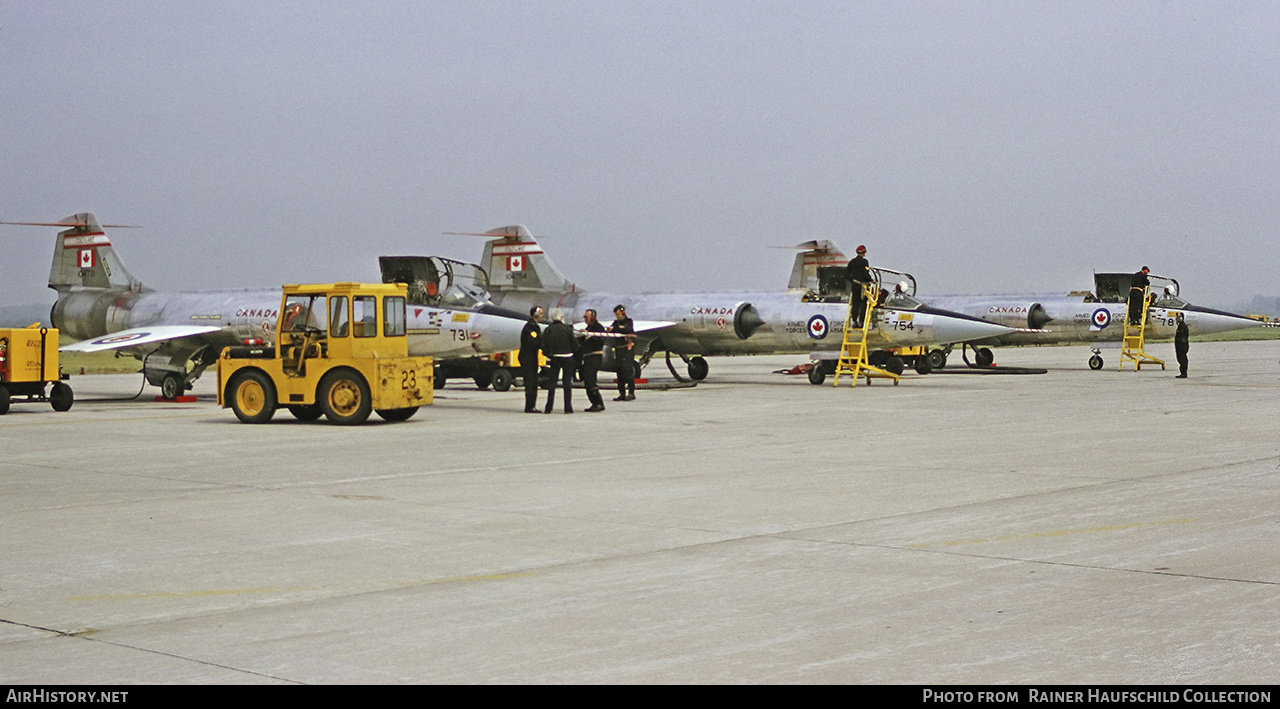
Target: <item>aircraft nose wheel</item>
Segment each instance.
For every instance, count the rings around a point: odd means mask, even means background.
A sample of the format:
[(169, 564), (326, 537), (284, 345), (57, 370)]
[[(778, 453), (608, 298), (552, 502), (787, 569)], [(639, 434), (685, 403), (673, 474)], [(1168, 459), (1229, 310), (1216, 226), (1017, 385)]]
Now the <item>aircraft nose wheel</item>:
[(1100, 370), (1104, 365), (1103, 360), (1100, 355), (1095, 354), (1089, 358), (1088, 362), (1089, 366), (1092, 370)]

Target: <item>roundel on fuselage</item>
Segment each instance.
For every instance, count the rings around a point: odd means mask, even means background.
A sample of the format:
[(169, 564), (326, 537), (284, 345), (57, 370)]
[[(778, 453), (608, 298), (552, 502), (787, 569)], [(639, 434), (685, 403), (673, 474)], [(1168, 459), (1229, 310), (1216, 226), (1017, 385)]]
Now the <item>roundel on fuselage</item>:
[(808, 320), (807, 327), (808, 334), (812, 339), (819, 340), (824, 339), (828, 333), (829, 329), (829, 324), (826, 318), (822, 315), (818, 314), (813, 316)]

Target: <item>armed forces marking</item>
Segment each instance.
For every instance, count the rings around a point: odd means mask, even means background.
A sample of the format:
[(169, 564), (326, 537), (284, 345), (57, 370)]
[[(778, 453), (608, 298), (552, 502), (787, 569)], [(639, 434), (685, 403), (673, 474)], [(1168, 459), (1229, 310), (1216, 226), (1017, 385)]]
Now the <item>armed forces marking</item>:
[(110, 336), (99, 338), (90, 342), (93, 345), (100, 345), (115, 344), (137, 340), (145, 337), (149, 337), (152, 333), (148, 332), (135, 332), (127, 335), (117, 336)]
[(1093, 327), (1099, 330), (1104, 329), (1111, 323), (1111, 312), (1106, 308), (1098, 308), (1093, 313), (1091, 317)]
[(807, 323), (807, 331), (810, 338), (817, 340), (821, 340), (826, 337), (830, 329), (828, 321), (824, 316), (819, 314), (811, 317)]

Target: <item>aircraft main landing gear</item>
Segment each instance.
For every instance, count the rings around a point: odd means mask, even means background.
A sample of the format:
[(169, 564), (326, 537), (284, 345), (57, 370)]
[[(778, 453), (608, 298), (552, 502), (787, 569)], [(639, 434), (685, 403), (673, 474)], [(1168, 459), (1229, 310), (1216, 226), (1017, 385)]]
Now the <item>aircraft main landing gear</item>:
[(695, 356), (688, 360), (687, 367), (690, 378), (695, 381), (700, 381), (705, 379), (709, 372), (709, 365), (703, 357)]

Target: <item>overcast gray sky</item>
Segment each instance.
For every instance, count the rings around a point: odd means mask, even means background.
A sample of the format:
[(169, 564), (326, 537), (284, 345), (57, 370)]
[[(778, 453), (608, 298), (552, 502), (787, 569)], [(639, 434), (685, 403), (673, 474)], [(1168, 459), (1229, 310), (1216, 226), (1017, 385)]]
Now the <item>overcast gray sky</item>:
[[(819, 237), (869, 247), (872, 264), (913, 272), (923, 293), (1062, 291), (1090, 287), (1092, 270), (1152, 270), (1179, 278), (1189, 299), (1210, 302), (1280, 292), (1274, 256), (1280, 217), (1280, 2), (611, 2), (425, 2), (230, 2), (2, 0), (0, 21), (0, 220), (53, 221), (82, 210), (144, 229), (113, 232), (113, 242), (135, 275), (158, 289), (277, 286), (283, 282), (376, 279), (379, 254), (436, 254), (478, 261), (482, 240), (441, 234), (525, 223), (564, 272), (586, 289), (724, 290), (784, 288), (793, 254), (767, 248)], [(0, 306), (53, 301), (46, 284), (54, 229), (1, 227)]]

